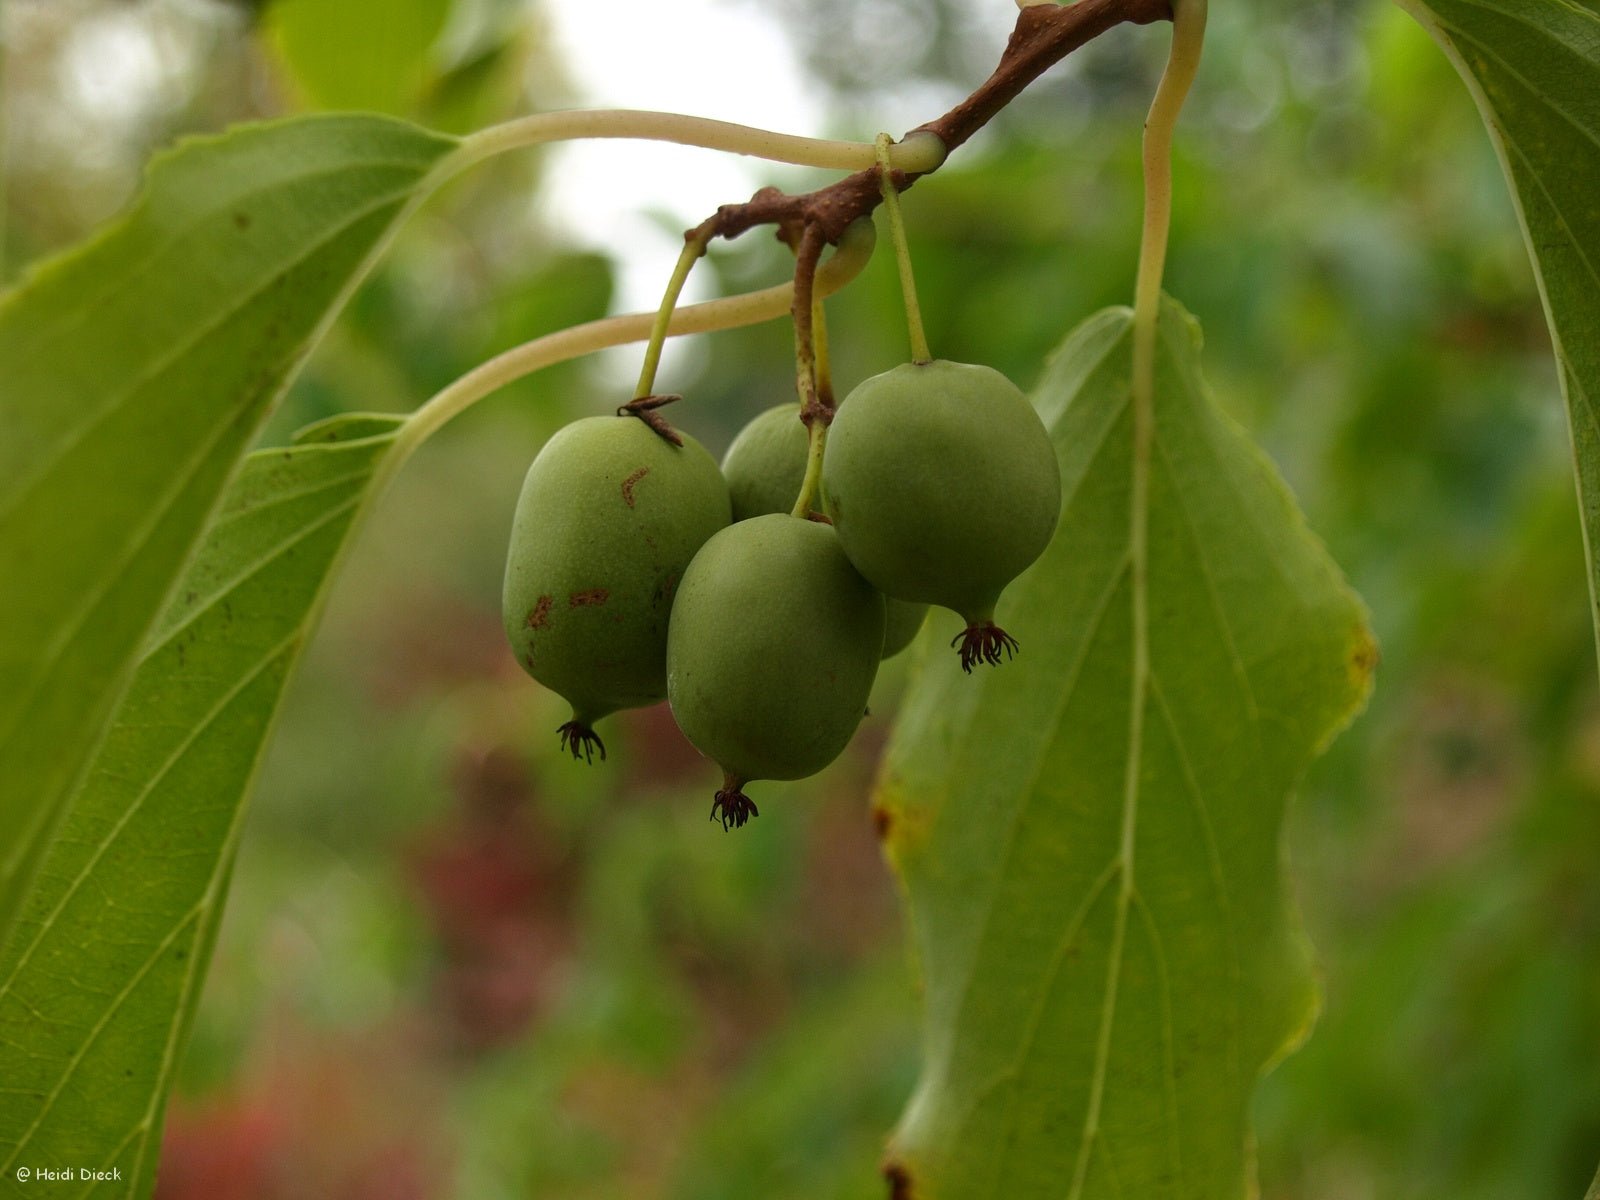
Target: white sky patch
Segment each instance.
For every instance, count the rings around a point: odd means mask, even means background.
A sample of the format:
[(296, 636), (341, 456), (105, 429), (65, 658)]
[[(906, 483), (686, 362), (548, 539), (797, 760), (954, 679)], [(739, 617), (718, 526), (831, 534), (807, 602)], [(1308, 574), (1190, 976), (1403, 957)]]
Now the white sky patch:
[[(825, 116), (819, 93), (808, 88), (803, 70), (778, 22), (756, 8), (707, 0), (609, 0), (546, 0), (558, 51), (585, 107), (646, 108), (705, 116), (801, 134), (818, 134)], [(680, 231), (700, 222), (722, 203), (746, 199), (772, 166), (730, 154), (649, 142), (592, 141), (555, 147), (544, 201), (554, 218), (581, 243), (607, 249), (617, 261), (617, 311), (655, 308), (683, 244), (679, 235), (663, 229), (654, 215), (665, 214)], [(606, 372), (632, 381), (638, 370), (638, 350), (626, 349), (608, 357)], [(673, 390), (674, 371), (685, 372), (693, 362), (669, 345), (662, 367), (662, 390)], [(691, 276), (682, 300), (690, 302), (711, 297), (705, 277)]]
[(160, 88), (167, 70), (149, 24), (133, 13), (111, 12), (80, 25), (67, 43), (61, 64), (72, 97), (86, 114), (100, 121), (120, 119), (133, 126), (145, 119), (139, 102), (148, 104)]

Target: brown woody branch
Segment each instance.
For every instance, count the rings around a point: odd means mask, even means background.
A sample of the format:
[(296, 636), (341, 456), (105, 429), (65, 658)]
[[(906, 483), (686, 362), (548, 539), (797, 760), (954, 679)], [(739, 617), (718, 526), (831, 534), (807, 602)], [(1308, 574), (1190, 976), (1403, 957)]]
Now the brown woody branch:
[[(1172, 19), (1171, 0), (1080, 0), (1072, 5), (1038, 4), (1022, 9), (996, 70), (971, 95), (942, 116), (909, 132), (929, 132), (939, 137), (948, 152), (960, 147), (1047, 69), (1089, 41), (1122, 23), (1143, 24)], [(880, 168), (875, 165), (813, 192), (791, 195), (772, 187), (760, 189), (747, 203), (724, 205), (689, 236), (704, 232), (731, 239), (759, 225), (777, 224), (781, 239), (797, 249), (806, 230), (817, 229), (824, 243), (835, 244), (853, 221), (872, 212), (881, 201)], [(896, 171), (891, 176), (897, 190), (904, 191), (926, 172), (913, 174)]]
[[(747, 203), (725, 205), (685, 236), (687, 241), (699, 240), (702, 246), (713, 237), (734, 238), (759, 225), (776, 224), (780, 238), (796, 252), (796, 268), (792, 312), (797, 348), (797, 389), (806, 428), (819, 421), (826, 425), (833, 417), (832, 390), (819, 394), (815, 365), (812, 299), (815, 273), (824, 245), (837, 243), (854, 221), (871, 213), (883, 200), (882, 167), (875, 165), (813, 192), (791, 195), (772, 187), (760, 189)], [(1122, 23), (1145, 24), (1172, 19), (1171, 0), (1082, 0), (1067, 6), (1045, 3), (1023, 7), (995, 72), (968, 97), (944, 115), (909, 132), (937, 135), (948, 154), (963, 144), (1052, 65), (1097, 36)], [(895, 191), (904, 191), (925, 173), (891, 172)], [(639, 413), (649, 419), (661, 420), (655, 413)]]

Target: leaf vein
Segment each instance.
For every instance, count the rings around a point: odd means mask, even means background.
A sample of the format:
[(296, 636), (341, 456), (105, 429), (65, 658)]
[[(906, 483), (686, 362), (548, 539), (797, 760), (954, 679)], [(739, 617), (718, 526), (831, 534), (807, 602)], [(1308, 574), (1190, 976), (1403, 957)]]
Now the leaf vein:
[(1238, 1059), (1237, 1031), (1242, 1025), (1239, 1002), (1242, 985), (1242, 973), (1230, 892), (1226, 880), (1212, 818), (1185, 742), (1157, 676), (1152, 672), (1151, 691), (1168, 731), (1190, 796), (1201, 824), (1211, 878), (1216, 889), (1228, 946), (1230, 979), (1229, 1002), (1234, 1015), (1234, 1035), (1229, 1038), (1230, 1060), (1236, 1080), (1242, 1074)]
[(1176, 1085), (1175, 1046), (1176, 1042), (1172, 1008), (1171, 982), (1163, 939), (1147, 903), (1139, 891), (1133, 890), (1133, 904), (1139, 912), (1156, 961), (1161, 1005), (1165, 1098), (1168, 1106), (1169, 1122), (1175, 1177), (1180, 1180), (1184, 1177), (1179, 1129), (1180, 1125)]
[(141, 661), (147, 660), (173, 642), (185, 631), (214, 609), (225, 599), (273, 564), (278, 558), (354, 509), (363, 497), (359, 492), (329, 509), (316, 519), (298, 528), (289, 536), (245, 564), (242, 569), (221, 583), (178, 624), (145, 650)]
[(184, 928), (197, 919), (203, 907), (197, 903), (184, 915), (167, 935), (159, 942), (107, 1008), (105, 1012), (88, 1030), (88, 1036), (67, 1063), (60, 1077), (45, 1097), (29, 1126), (20, 1135), (12, 1153), (0, 1167), (0, 1172), (8, 1172), (59, 1099), (81, 1062), (109, 1024), (112, 1017), (127, 1000), (137, 986), (162, 957)]
[[(1193, 545), (1196, 560), (1199, 564), (1207, 597), (1216, 616), (1230, 663), (1244, 690), (1252, 721), (1259, 721), (1259, 708), (1252, 681), (1236, 640), (1232, 625), (1222, 603), (1215, 573), (1187, 505), (1181, 501), (1173, 505)], [(1172, 480), (1174, 493), (1181, 494), (1177, 473), (1170, 457), (1158, 439), (1153, 442), (1156, 452), (1163, 461)]]
[[(1536, 106), (1544, 108), (1576, 131), (1580, 136), (1600, 150), (1600, 135), (1536, 88), (1528, 79), (1501, 55), (1460, 26), (1440, 19), (1440, 25), (1461, 40), (1473, 45), (1487, 58), (1498, 64), (1505, 74), (1522, 86)], [(1558, 45), (1567, 45), (1557, 40)]]
[(274, 660), (293, 644), (300, 635), (298, 626), (295, 631), (274, 646), (227, 690), (172, 751), (111, 828), (97, 842), (88, 860), (69, 882), (63, 895), (48, 915), (41, 920), (36, 935), (21, 952), (11, 972), (0, 987), (0, 997), (9, 994), (18, 977), (49, 933), (54, 923), (84, 884), (89, 880), (95, 867), (157, 787), (234, 700), (262, 674)]
[[(411, 168), (419, 181), (432, 169), (407, 160), (356, 160), (326, 169), (307, 171), (277, 180), (270, 186), (243, 193), (225, 205), (214, 207), (196, 215), (186, 228), (175, 231), (154, 245), (142, 259), (130, 264), (127, 272), (111, 280), (93, 298), (73, 307), (68, 319), (46, 327), (30, 342), (13, 348), (13, 352), (36, 349), (40, 343), (57, 338), (83, 324), (117, 296), (120, 291), (153, 269), (154, 264), (195, 229), (215, 219), (227, 208), (236, 208), (260, 196), (288, 190), (309, 181), (330, 178), (346, 172), (382, 167)], [(19, 301), (25, 290), (19, 290), (4, 297), (6, 304), (0, 306), (0, 319), (4, 318), (5, 310)]]
[(250, 503), (221, 512), (212, 526), (214, 530), (219, 529), (250, 516), (302, 499), (332, 490), (343, 484), (368, 477), (371, 473), (371, 465), (365, 465), (355, 470), (297, 489), (285, 491), (277, 491)]

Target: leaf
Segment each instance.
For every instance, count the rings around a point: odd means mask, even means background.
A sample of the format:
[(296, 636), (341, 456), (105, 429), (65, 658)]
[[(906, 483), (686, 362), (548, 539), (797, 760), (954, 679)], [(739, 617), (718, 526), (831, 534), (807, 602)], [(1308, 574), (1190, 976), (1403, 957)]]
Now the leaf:
[(405, 213), (431, 185), (431, 169), (455, 142), (385, 118), (317, 117), (254, 126), (188, 143), (155, 163), (142, 198), (129, 213), (91, 242), (48, 264), (0, 300), (0, 674), (0, 830), (0, 941), (9, 926), (31, 871), (132, 670), (140, 646), (253, 434), (297, 366)]
[(1458, 69), (1476, 101), (1509, 182), (1538, 279), (1568, 408), (1596, 635), (1600, 635), (1600, 357), (1600, 201), (1600, 9), (1559, 0), (1400, 0), (1401, 6), (1427, 29)]
[(890, 1145), (890, 1176), (917, 1200), (1244, 1197), (1250, 1185), (1248, 1108), (1257, 1077), (1307, 1033), (1316, 1008), (1306, 946), (1284, 880), (1280, 832), (1288, 795), (1308, 763), (1363, 702), (1375, 657), (1362, 606), (1311, 532), (1270, 463), (1216, 407), (1199, 377), (1199, 328), (1171, 301), (1161, 316), (1147, 510), (1148, 682), (1133, 705), (1134, 607), (1131, 313), (1107, 310), (1084, 323), (1055, 356), (1036, 397), (1061, 457), (1065, 500), (1061, 525), (1043, 558), (1009, 590), (998, 619), (1022, 643), (1016, 660), (966, 677), (938, 640), (905, 702), (880, 785), (878, 818), (905, 889), (925, 989), (924, 1063), (919, 1083)]
[(281, 55), (312, 103), (328, 109), (363, 109), (405, 116), (414, 111), (424, 83), (431, 77), (433, 64), (430, 55), (451, 13), (451, 0), (389, 0), (377, 7), (364, 0), (277, 0), (268, 11), (267, 21)]
[(11, 1179), (17, 1166), (67, 1165), (119, 1171), (121, 1177), (73, 1195), (145, 1196), (150, 1190), (166, 1097), (205, 976), (253, 779), (282, 693), (315, 619), (325, 587), (366, 499), (376, 492), (401, 419), (377, 416), (338, 418), (307, 430), (294, 446), (249, 455), (153, 636), (106, 738), (37, 877), (0, 968), (0, 1176)]

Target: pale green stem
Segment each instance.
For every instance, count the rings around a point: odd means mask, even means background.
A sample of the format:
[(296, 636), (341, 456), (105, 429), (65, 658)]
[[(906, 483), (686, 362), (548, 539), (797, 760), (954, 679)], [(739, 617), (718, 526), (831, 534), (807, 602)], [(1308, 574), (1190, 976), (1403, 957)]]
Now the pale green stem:
[[(434, 395), (410, 416), (398, 438), (392, 458), (396, 465), (447, 422), (499, 388), (540, 369), (607, 348), (647, 339), (658, 314), (636, 313), (606, 318), (565, 329), (510, 349), (465, 374)], [(793, 284), (784, 285), (680, 308), (672, 314), (666, 334), (673, 336), (729, 329), (778, 318), (789, 312)], [(856, 276), (871, 256), (874, 241), (870, 222), (862, 222), (842, 239), (835, 255), (818, 270), (815, 286), (821, 295), (836, 291)]]
[(1143, 151), (1145, 193), (1144, 218), (1134, 304), (1134, 359), (1133, 392), (1136, 407), (1149, 408), (1153, 397), (1154, 349), (1172, 206), (1171, 151), (1175, 124), (1195, 77), (1200, 60), (1207, 15), (1207, 0), (1178, 0), (1174, 7), (1173, 38), (1169, 59), (1146, 121)]
[(889, 134), (878, 134), (876, 145), (877, 160), (881, 171), (881, 187), (898, 266), (913, 361), (919, 363), (931, 362), (932, 358), (925, 335), (910, 255), (909, 245), (899, 201), (899, 196), (891, 177), (891, 171), (897, 167), (892, 158), (893, 144)]
[(791, 512), (793, 517), (806, 518), (816, 509), (828, 427), (826, 422), (818, 420), (808, 425), (808, 446), (806, 470), (800, 493)]
[(633, 397), (639, 399), (651, 395), (669, 325), (679, 297), (694, 264), (704, 255), (711, 236), (710, 228), (702, 227), (687, 235), (684, 248), (676, 264), (650, 332), (640, 376)]
[[(654, 140), (736, 153), (790, 164), (840, 170), (863, 170), (878, 161), (876, 146), (866, 143), (807, 138), (717, 120), (648, 110), (606, 109), (598, 110), (570, 110), (533, 114), (494, 126), (468, 136), (450, 157), (452, 173), (497, 154), (528, 145), (581, 138)], [(914, 175), (936, 169), (945, 157), (945, 146), (935, 137), (910, 137), (892, 148), (894, 168)]]

